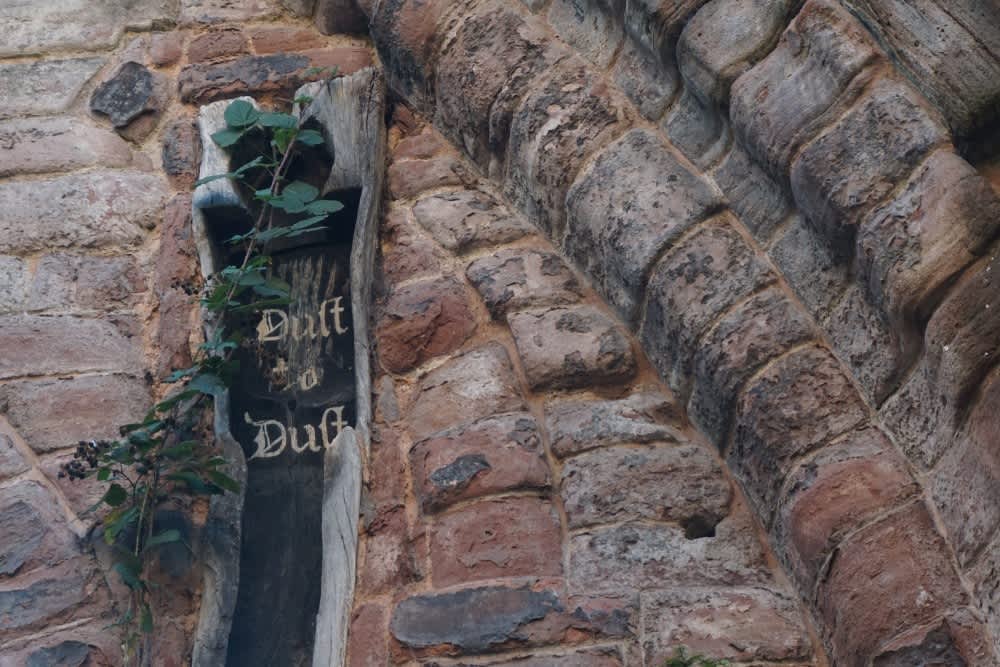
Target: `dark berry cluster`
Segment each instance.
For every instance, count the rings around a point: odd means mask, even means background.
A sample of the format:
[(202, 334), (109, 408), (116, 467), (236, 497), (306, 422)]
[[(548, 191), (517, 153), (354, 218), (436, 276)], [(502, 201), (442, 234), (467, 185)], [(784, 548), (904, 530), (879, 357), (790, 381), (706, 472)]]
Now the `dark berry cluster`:
[(71, 461), (64, 464), (58, 474), (59, 478), (68, 478), (72, 480), (85, 478), (88, 472), (98, 467), (100, 455), (112, 447), (114, 442), (106, 440), (91, 440), (89, 441), (79, 441)]

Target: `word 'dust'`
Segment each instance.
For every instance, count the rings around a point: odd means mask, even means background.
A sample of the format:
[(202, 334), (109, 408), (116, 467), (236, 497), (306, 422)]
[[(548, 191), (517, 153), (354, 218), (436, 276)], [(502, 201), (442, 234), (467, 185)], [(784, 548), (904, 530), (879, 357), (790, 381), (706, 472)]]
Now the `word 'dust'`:
[[(326, 408), (320, 420), (319, 430), (322, 441), (322, 449), (317, 442), (316, 428), (307, 424), (303, 428), (307, 436), (305, 442), (299, 443), (297, 427), (287, 427), (279, 421), (271, 419), (255, 421), (248, 413), (244, 413), (244, 422), (257, 428), (257, 433), (254, 439), (256, 449), (249, 460), (260, 458), (273, 458), (281, 455), (289, 446), (292, 452), (299, 454), (307, 451), (318, 452), (331, 447), (339, 434), (347, 424), (343, 420), (344, 405)], [(333, 426), (333, 433), (331, 438), (330, 426)]]

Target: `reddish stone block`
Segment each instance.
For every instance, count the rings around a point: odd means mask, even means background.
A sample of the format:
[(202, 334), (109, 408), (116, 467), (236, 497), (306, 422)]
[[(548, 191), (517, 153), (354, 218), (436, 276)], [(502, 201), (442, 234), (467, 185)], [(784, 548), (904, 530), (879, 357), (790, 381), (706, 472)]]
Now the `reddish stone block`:
[(191, 336), (198, 324), (197, 299), (184, 291), (171, 288), (159, 295), (155, 335), (157, 360), (156, 365), (157, 377), (164, 381), (175, 370), (189, 368), (193, 364)]
[(849, 13), (832, 0), (809, 0), (782, 36), (777, 46), (767, 57), (736, 80), (732, 87), (731, 116), (734, 130), (753, 155), (779, 177), (784, 175), (796, 150), (818, 132), (830, 118), (835, 118), (852, 95), (844, 93), (850, 88), (859, 92), (867, 80), (857, 75), (882, 57), (873, 39)]
[(602, 78), (592, 71), (574, 55), (552, 67), (546, 82), (531, 88), (512, 119), (504, 191), (527, 216), (554, 239), (562, 239), (565, 227), (565, 203), (572, 176), (597, 147), (618, 133), (632, 121), (631, 105)]
[(405, 459), (402, 449), (402, 435), (395, 429), (380, 426), (373, 429), (369, 463), (367, 467), (369, 477), (364, 491), (365, 519), (366, 525), (383, 514), (397, 508), (405, 506), (406, 476)]
[(752, 381), (744, 390), (738, 403), (736, 429), (733, 445), (727, 456), (730, 466), (740, 475), (751, 501), (755, 503), (760, 517), (768, 524), (777, 505), (778, 494), (791, 468), (799, 457), (820, 447), (863, 422), (866, 416), (865, 407), (847, 375), (842, 370), (835, 357), (826, 350), (818, 347), (809, 347), (794, 352), (780, 359)]
[(489, 660), (485, 662), (467, 663), (462, 662), (456, 663), (454, 667), (622, 667), (623, 663), (619, 649), (615, 647), (596, 647), (580, 649), (568, 652), (540, 652), (509, 659), (501, 658), (497, 660)]
[(381, 366), (390, 373), (403, 373), (416, 367), (430, 359), (453, 352), (472, 335), (476, 328), (465, 287), (453, 278), (429, 279), (394, 290), (379, 311), (375, 332)]
[(491, 586), (415, 595), (401, 601), (393, 611), (389, 629), (394, 639), (397, 662), (418, 657), (472, 655), (545, 645), (577, 643), (597, 639), (619, 639), (632, 636), (639, 601), (631, 595), (605, 598), (584, 597), (564, 599), (554, 588), (561, 582), (543, 582), (519, 587)]
[(661, 665), (672, 657), (678, 646), (684, 646), (692, 653), (742, 662), (775, 661), (811, 661), (813, 654), (811, 642), (797, 600), (789, 595), (765, 588), (685, 588), (652, 593), (644, 600), (643, 625), (645, 660), (647, 665)]
[(430, 543), (432, 578), (434, 585), (439, 588), (461, 583), (503, 577), (534, 576), (559, 576), (562, 571), (562, 541), (559, 517), (552, 504), (542, 499), (521, 497), (484, 500), (438, 517), (431, 528)]
[(898, 665), (966, 665), (970, 667), (991, 667), (999, 663), (982, 622), (967, 609), (959, 609), (933, 624), (915, 628), (894, 639), (887, 645), (882, 647), (872, 663), (873, 667), (894, 667)]
[(448, 143), (431, 126), (427, 126), (418, 134), (403, 138), (390, 152), (392, 161), (412, 159), (425, 160), (432, 158), (449, 149)]
[(491, 415), (522, 410), (525, 405), (506, 349), (498, 343), (491, 343), (462, 354), (422, 377), (409, 409), (407, 425), (414, 439), (421, 439), (444, 429)]
[(814, 329), (806, 313), (778, 288), (769, 288), (731, 310), (713, 327), (696, 348), (694, 366), (694, 383), (689, 405), (689, 411), (693, 420), (721, 449), (724, 445), (733, 419), (738, 391), (748, 379), (769, 361), (779, 356), (794, 346), (814, 338)]
[(91, 375), (60, 379), (22, 380), (0, 385), (0, 410), (34, 451), (41, 453), (64, 449), (83, 439), (113, 439), (119, 437), (118, 427), (124, 424), (140, 421), (150, 405), (149, 389), (141, 379), (125, 375), (112, 374), (108, 375)]
[(681, 235), (721, 206), (721, 199), (710, 188), (707, 182), (686, 168), (664, 140), (649, 130), (637, 129), (631, 131), (602, 150), (590, 168), (580, 175), (567, 196), (568, 231), (564, 244), (568, 254), (599, 287), (629, 323), (637, 317), (651, 264)]
[(347, 662), (348, 667), (385, 667), (389, 659), (388, 638), (388, 610), (380, 603), (370, 602), (357, 607), (352, 614), (348, 637)]
[(413, 214), (418, 223), (441, 245), (451, 251), (461, 254), (484, 247), (512, 242), (536, 231), (532, 225), (519, 216), (514, 215), (504, 206), (487, 193), (475, 189), (457, 192), (432, 195), (419, 200), (413, 207)]
[(308, 29), (288, 27), (269, 27), (251, 28), (248, 32), (255, 51), (259, 55), (287, 52), (294, 52), (306, 49), (312, 49), (324, 46), (326, 41), (323, 37)]
[(942, 288), (987, 250), (987, 244), (995, 237), (1000, 220), (1000, 200), (986, 180), (964, 160), (948, 149), (934, 153), (916, 172), (894, 200), (877, 210), (860, 225), (857, 242), (857, 255), (868, 289), (882, 309), (888, 312), (899, 327), (926, 319), (938, 304)]
[(173, 32), (155, 33), (151, 34), (149, 52), (151, 63), (157, 67), (165, 67), (176, 63), (182, 55), (184, 40), (187, 34), (183, 31), (171, 31)]
[(376, 520), (367, 526), (364, 541), (364, 549), (358, 564), (358, 591), (361, 596), (372, 596), (399, 591), (412, 582), (423, 579), (403, 506), (390, 511), (380, 514)]
[(826, 236), (829, 242), (837, 244), (852, 240), (857, 226), (868, 212), (891, 192), (934, 147), (947, 139), (947, 132), (937, 116), (925, 109), (923, 101), (905, 82), (885, 76), (872, 84), (854, 107), (818, 138), (804, 147), (791, 166), (792, 191), (800, 208)]
[(907, 470), (905, 463), (882, 432), (875, 428), (867, 428), (852, 433), (821, 450), (794, 471), (787, 481), (773, 531), (777, 542), (785, 546), (787, 561), (804, 590), (811, 590), (826, 558), (842, 537), (880, 514), (898, 506), (919, 493), (920, 489)]
[(752, 521), (744, 508), (735, 510), (708, 533), (688, 533), (679, 526), (633, 522), (603, 527), (596, 527), (575, 534), (569, 538), (568, 582), (571, 591), (586, 591), (592, 593), (614, 593), (622, 591), (645, 591), (673, 587), (769, 584), (772, 576)]
[(225, 28), (214, 29), (196, 36), (189, 42), (187, 50), (187, 59), (189, 63), (197, 63), (246, 54), (248, 50), (248, 43), (246, 37), (241, 29), (237, 27), (223, 27)]
[(718, 522), (728, 514), (732, 495), (730, 486), (715, 458), (701, 446), (685, 444), (672, 446), (634, 447), (619, 446), (596, 449), (567, 460), (562, 466), (560, 491), (570, 528), (635, 519), (676, 522), (691, 534), (711, 531)]
[(499, 251), (473, 261), (466, 270), (466, 276), (479, 291), (494, 318), (501, 319), (509, 312), (531, 307), (571, 304), (580, 300), (583, 290), (572, 271), (556, 253), (532, 249), (514, 248)]
[(440, 268), (450, 257), (433, 242), (424, 236), (422, 232), (411, 222), (405, 209), (394, 209), (383, 220), (381, 237), (383, 242), (382, 257), (382, 270), (388, 283), (392, 285), (405, 280), (438, 274)]
[(415, 488), (425, 513), (437, 511), (455, 502), (504, 491), (525, 489), (538, 490), (548, 488), (551, 482), (549, 469), (534, 419), (527, 413), (515, 413), (481, 420), (470, 425), (449, 430), (415, 444), (409, 452)]
[(633, 376), (637, 368), (630, 341), (617, 323), (600, 310), (588, 305), (581, 305), (567, 308), (531, 309), (508, 315), (508, 321), (529, 382), (533, 389), (585, 387), (624, 380)]
[(193, 290), (193, 283), (198, 276), (197, 257), (197, 250), (194, 243), (191, 222), (191, 194), (182, 194), (176, 196), (167, 203), (164, 214), (159, 247), (156, 257), (155, 276), (155, 290), (157, 294), (162, 294), (171, 289)]
[(865, 665), (875, 658), (881, 645), (904, 631), (933, 622), (946, 610), (966, 604), (964, 590), (947, 555), (948, 549), (922, 503), (918, 501), (885, 519), (858, 532), (842, 544), (817, 592), (818, 605), (833, 652), (833, 659), (846, 665)]
[(408, 199), (416, 196), (427, 190), (441, 187), (462, 185), (467, 179), (468, 175), (463, 165), (450, 155), (426, 160), (409, 160), (392, 163), (388, 171), (389, 194), (395, 199)]
[(531, 89), (536, 79), (568, 55), (567, 49), (551, 38), (539, 20), (524, 17), (514, 8), (498, 3), (483, 6), (460, 24), (454, 38), (442, 55), (437, 69), (435, 123), (488, 174), (503, 164), (512, 117), (525, 91)]
[(200, 137), (194, 120), (189, 118), (180, 118), (170, 123), (165, 130), (163, 136), (161, 156), (163, 169), (171, 179), (172, 183), (176, 188), (186, 191), (192, 190), (199, 174), (202, 149)]
[(676, 440), (679, 436), (667, 423), (678, 423), (682, 409), (674, 404), (669, 397), (654, 389), (643, 389), (637, 393), (620, 400), (606, 401), (591, 400), (550, 403), (546, 407), (546, 422), (552, 450), (556, 456), (563, 458), (604, 446), (631, 443), (639, 444)]
[(720, 217), (705, 223), (673, 248), (653, 269), (647, 286), (646, 307), (640, 333), (646, 351), (663, 378), (686, 400), (693, 372), (691, 368), (698, 342), (713, 321), (735, 303), (777, 278), (768, 265), (736, 231), (728, 217)]

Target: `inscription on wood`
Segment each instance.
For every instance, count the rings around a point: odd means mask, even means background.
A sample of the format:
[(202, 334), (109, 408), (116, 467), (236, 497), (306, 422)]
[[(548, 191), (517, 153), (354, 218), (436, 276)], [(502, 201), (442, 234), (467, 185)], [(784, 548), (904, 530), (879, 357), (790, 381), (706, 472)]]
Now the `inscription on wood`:
[(290, 285), (290, 304), (273, 307), (236, 324), (245, 339), (235, 356), (240, 362), (239, 376), (231, 390), (230, 428), (246, 454), (248, 469), (243, 519), (239, 591), (229, 644), (227, 665), (311, 665), (320, 590), (322, 555), (321, 512), (323, 493), (323, 454), (344, 427), (353, 423), (355, 406), (354, 345), (352, 332), (349, 275), (350, 243), (329, 239), (323, 243), (284, 249), (273, 254), (272, 273)]

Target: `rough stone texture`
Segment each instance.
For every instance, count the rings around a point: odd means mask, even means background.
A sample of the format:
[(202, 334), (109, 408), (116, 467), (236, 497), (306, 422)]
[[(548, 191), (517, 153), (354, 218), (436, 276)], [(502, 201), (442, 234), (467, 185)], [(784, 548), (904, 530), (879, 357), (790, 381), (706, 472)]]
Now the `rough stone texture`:
[(326, 40), (311, 30), (291, 27), (263, 27), (249, 29), (248, 33), (253, 44), (255, 52), (260, 55), (278, 53), (298, 50), (319, 48), (325, 46)]
[(86, 618), (107, 607), (109, 602), (91, 561), (82, 557), (55, 567), (40, 569), (11, 581), (0, 583), (0, 641), (6, 640), (18, 633), (25, 633), (59, 625), (81, 617)]
[(561, 38), (599, 68), (604, 69), (609, 65), (624, 37), (622, 18), (626, 2), (622, 0), (554, 0), (550, 3), (547, 18), (550, 25)]
[(975, 405), (971, 407), (962, 432), (953, 436), (951, 444), (930, 476), (928, 486), (961, 566), (966, 567), (980, 554), (1000, 526), (1000, 449), (996, 445), (996, 427), (1000, 406), (1000, 377), (995, 373), (981, 388)]
[(310, 80), (304, 72), (310, 67), (337, 67), (338, 76), (347, 76), (371, 64), (371, 54), (366, 48), (354, 46), (342, 46), (313, 50), (295, 54), (280, 54), (256, 56), (246, 56), (220, 63), (199, 63), (186, 66), (181, 71), (177, 80), (181, 101), (202, 104), (244, 93), (289, 93)]
[(798, 457), (823, 445), (862, 422), (865, 417), (865, 410), (860, 398), (834, 357), (825, 349), (810, 346), (791, 353), (768, 367), (745, 388), (738, 404), (735, 436), (728, 458), (730, 465), (742, 478), (746, 491), (766, 523), (770, 523), (783, 482)]
[(449, 592), (414, 595), (400, 602), (393, 611), (390, 626), (391, 634), (401, 646), (400, 657), (490, 653), (506, 648), (519, 648), (555, 643), (568, 636), (578, 641), (588, 638), (615, 638), (625, 635), (636, 606), (635, 602), (627, 599), (561, 599), (557, 592), (542, 582), (533, 587), (487, 586)]
[(478, 661), (474, 663), (459, 662), (453, 664), (457, 667), (622, 667), (623, 663), (619, 651), (616, 647), (595, 647), (580, 649), (566, 653), (536, 652), (523, 657), (503, 658), (496, 660)]
[(502, 165), (510, 131), (512, 117), (525, 91), (533, 88), (535, 79), (567, 56), (565, 49), (552, 42), (545, 30), (534, 21), (526, 20), (516, 11), (498, 4), (473, 15), (463, 22), (441, 58), (435, 83), (437, 100), (436, 121), (444, 130), (483, 170), (493, 174)]
[(357, 592), (359, 596), (367, 596), (380, 595), (399, 590), (413, 582), (422, 579), (421, 567), (417, 562), (415, 546), (416, 538), (411, 535), (404, 508), (398, 507), (380, 515), (366, 527), (363, 552), (365, 563), (365, 567), (358, 577)]
[(481, 420), (469, 425), (449, 430), (415, 444), (409, 452), (415, 490), (425, 512), (436, 511), (458, 501), (511, 490), (541, 490), (549, 487), (551, 481), (536, 423), (529, 413), (514, 413)]
[(348, 634), (348, 646), (347, 667), (384, 667), (389, 660), (388, 639), (388, 612), (382, 604), (376, 603), (369, 603), (356, 608), (352, 616), (350, 628)]
[(613, 401), (566, 401), (547, 404), (546, 409), (546, 423), (553, 453), (561, 459), (598, 447), (629, 443), (643, 444), (676, 439), (676, 433), (667, 423), (676, 422), (680, 409), (666, 396), (654, 390), (643, 390), (624, 399)]
[(0, 256), (0, 283), (6, 287), (0, 293), (0, 313), (6, 313), (25, 309), (29, 283), (31, 278), (28, 264), (20, 258), (8, 256)]
[(667, 580), (674, 586), (719, 585), (740, 585), (764, 581), (769, 577), (757, 539), (745, 532), (750, 525), (748, 517), (731, 515), (716, 526), (714, 536), (688, 539), (683, 528), (661, 524), (627, 523), (609, 527), (594, 528), (574, 535), (569, 539), (569, 584), (573, 591), (604, 592), (660, 588)]
[(646, 665), (659, 665), (671, 658), (678, 646), (685, 646), (692, 653), (736, 661), (811, 661), (812, 647), (800, 612), (793, 599), (764, 588), (726, 588), (677, 589), (649, 595), (645, 600), (643, 616), (644, 652)]
[(66, 523), (65, 517), (49, 490), (36, 481), (22, 481), (3, 489), (0, 493), (0, 518), (5, 528), (0, 540), (0, 576), (6, 578), (40, 569), (54, 566), (77, 555), (76, 537)]
[(6, 352), (0, 360), (0, 378), (63, 373), (90, 370), (112, 371), (117, 370), (134, 370), (140, 366), (137, 341), (130, 341), (132, 333), (129, 329), (135, 323), (128, 318), (84, 319), (67, 316), (8, 316), (0, 319), (0, 345)]
[[(138, 378), (117, 374), (75, 377), (67, 379), (22, 380), (0, 386), (0, 410), (35, 452), (45, 452), (66, 448), (83, 439), (119, 438), (118, 426), (141, 420), (150, 403), (148, 386)], [(118, 355), (135, 364), (134, 352), (131, 356), (126, 347), (115, 348)], [(103, 341), (95, 334), (88, 339), (91, 347), (98, 349)], [(81, 365), (89, 360), (81, 358)]]
[(384, 217), (380, 234), (383, 241), (382, 269), (389, 284), (392, 285), (405, 280), (436, 275), (440, 266), (447, 260), (447, 254), (433, 241), (428, 238), (415, 223), (411, 222), (406, 209), (394, 209)]
[(798, 3), (793, 0), (712, 0), (699, 9), (683, 29), (677, 45), (678, 66), (687, 83), (699, 98), (706, 103), (724, 105), (728, 102), (730, 87), (735, 80), (772, 48), (785, 24), (790, 10)]
[(769, 288), (732, 309), (708, 332), (695, 353), (693, 390), (689, 402), (689, 412), (693, 421), (721, 448), (724, 444), (732, 422), (738, 391), (749, 378), (765, 364), (794, 346), (812, 339), (815, 334), (804, 312), (777, 288)]
[(29, 469), (29, 465), (12, 440), (4, 434), (0, 434), (0, 482), (19, 474)]
[(420, 200), (413, 206), (413, 214), (418, 223), (440, 244), (453, 252), (464, 253), (486, 246), (514, 241), (535, 231), (531, 224), (520, 217), (514, 215), (487, 193), (475, 190), (464, 190), (459, 192), (431, 195)]
[(278, 9), (278, 3), (274, 0), (243, 0), (237, 3), (230, 0), (180, 0), (180, 21), (182, 25), (199, 24), (211, 24), (234, 21), (243, 21), (266, 18), (276, 13)]
[(146, 290), (143, 274), (133, 257), (92, 257), (57, 253), (42, 257), (38, 263), (33, 281), (30, 288), (27, 305), (30, 310), (119, 310), (133, 307)]
[(643, 117), (649, 120), (656, 120), (660, 118), (675, 95), (679, 85), (677, 73), (673, 68), (664, 68), (660, 66), (658, 59), (628, 37), (624, 42), (611, 74), (615, 83), (629, 98)]
[(506, 349), (497, 343), (490, 343), (461, 355), (421, 377), (413, 407), (409, 413), (409, 426), (414, 438), (421, 438), (446, 428), (494, 414), (521, 410), (524, 406)]
[(95, 171), (36, 181), (12, 181), (0, 184), (0, 210), (6, 211), (0, 222), (0, 252), (34, 252), (74, 246), (89, 248), (105, 246), (130, 246), (142, 241), (146, 231), (155, 225), (165, 198), (163, 180), (155, 175), (136, 172)]
[(854, 535), (843, 544), (819, 590), (819, 606), (832, 641), (834, 659), (847, 664), (865, 664), (874, 657), (880, 642), (902, 631), (932, 621), (945, 610), (965, 603), (964, 591), (945, 555), (945, 544), (934, 528), (932, 521), (922, 503), (918, 502)]
[(888, 509), (898, 506), (918, 493), (919, 487), (909, 474), (905, 463), (882, 432), (869, 427), (851, 433), (819, 451), (792, 472), (783, 492), (774, 531), (779, 542), (787, 544), (786, 553), (791, 570), (805, 590), (811, 590), (822, 568), (824, 560), (844, 536)]
[(531, 307), (569, 304), (579, 301), (582, 295), (582, 288), (573, 273), (560, 256), (548, 251), (516, 248), (499, 251), (473, 261), (466, 270), (467, 277), (479, 291), (494, 318), (501, 319), (509, 312)]
[[(976, 564), (968, 570), (968, 576), (973, 584), (973, 594), (974, 602), (986, 617), (988, 627), (994, 638), (1000, 635), (1000, 534), (998, 534), (983, 552), (982, 556)], [(1000, 641), (994, 639), (994, 650), (1000, 650)]]
[(158, 102), (154, 93), (154, 74), (140, 63), (130, 61), (121, 65), (113, 75), (101, 83), (95, 90), (90, 99), (90, 110), (108, 116), (116, 128), (124, 127), (144, 113), (158, 110)]
[(1000, 198), (992, 190), (988, 182), (965, 161), (949, 150), (935, 152), (916, 173), (893, 201), (877, 210), (862, 223), (857, 240), (857, 254), (866, 284), (876, 303), (900, 325), (927, 318), (937, 304), (942, 286), (952, 281), (959, 272), (985, 252), (987, 243), (995, 237), (1000, 224)]
[(202, 147), (200, 137), (195, 122), (188, 118), (180, 118), (169, 124), (165, 129), (162, 142), (161, 161), (163, 169), (178, 189), (185, 190), (191, 190), (198, 177), (200, 167)]
[(614, 136), (630, 119), (629, 104), (585, 65), (572, 57), (553, 67), (549, 77), (531, 89), (515, 115), (512, 123), (506, 175), (505, 192), (530, 219), (554, 239), (562, 238), (565, 225), (564, 203), (574, 175), (587, 155), (604, 141)]
[(762, 61), (735, 81), (732, 90), (731, 119), (738, 136), (754, 156), (779, 176), (783, 174), (796, 150), (823, 126), (834, 104), (850, 86), (863, 83), (855, 80), (856, 75), (876, 60), (878, 52), (872, 39), (858, 22), (832, 0), (809, 0), (780, 40), (776, 49)]
[(154, 21), (170, 20), (173, 14), (172, 3), (162, 0), (142, 0), (125, 4), (112, 0), (62, 0), (58, 2), (35, 2), (31, 3), (9, 2), (0, 7), (0, 57), (33, 55), (55, 50), (73, 50), (106, 49), (113, 46), (126, 27), (134, 29), (148, 29)]
[(892, 191), (896, 186), (931, 149), (945, 140), (947, 132), (941, 123), (923, 108), (915, 93), (904, 82), (891, 78), (881, 78), (870, 86), (856, 106), (817, 139), (806, 145), (791, 166), (791, 187), (799, 207), (834, 244), (852, 238), (856, 227), (866, 213)]
[(155, 33), (151, 35), (149, 51), (150, 60), (153, 65), (159, 67), (164, 67), (175, 64), (180, 58), (182, 54), (185, 35), (184, 31), (177, 31), (166, 33)]
[(534, 498), (501, 498), (481, 501), (440, 516), (432, 526), (430, 536), (430, 553), (433, 584), (440, 588), (462, 583), (502, 577), (535, 576), (559, 576), (562, 571), (562, 539), (558, 514), (550, 502)]
[(87, 82), (105, 63), (104, 57), (87, 57), (61, 60), (35, 61), (0, 65), (0, 89), (5, 91), (0, 101), (0, 118), (18, 117), (59, 113), (66, 110), (74, 101)]
[(389, 192), (394, 199), (408, 199), (416, 196), (427, 190), (451, 186), (461, 186), (466, 180), (467, 173), (456, 159), (448, 155), (426, 160), (409, 160), (393, 163), (388, 171)]
[[(231, 26), (212, 30), (196, 36), (189, 43), (187, 49), (187, 60), (191, 63), (203, 62), (227, 57), (231, 57), (246, 54), (248, 49), (248, 40), (240, 28)], [(305, 47), (300, 46), (297, 50)]]
[(0, 177), (21, 173), (36, 173), (66, 171), (93, 166), (124, 167), (133, 163), (133, 157), (127, 143), (115, 134), (85, 122), (67, 117), (52, 117), (26, 120), (22, 119), (0, 123)]
[(898, 384), (900, 374), (905, 368), (912, 354), (912, 342), (903, 338), (908, 332), (894, 329), (885, 313), (874, 306), (869, 296), (862, 286), (855, 284), (849, 286), (839, 302), (832, 307), (823, 325), (838, 354), (848, 365), (852, 373), (870, 400), (876, 404), (881, 403)]
[(673, 145), (697, 166), (703, 168), (713, 164), (724, 154), (730, 142), (728, 123), (719, 111), (700, 100), (694, 93), (692, 88), (688, 86), (660, 124)]
[(924, 469), (931, 467), (950, 446), (969, 406), (968, 401), (990, 371), (1000, 353), (1000, 309), (996, 308), (996, 276), (1000, 270), (1000, 255), (992, 254), (968, 270), (963, 280), (956, 285), (935, 312), (928, 323), (924, 339), (924, 355), (901, 389), (886, 402), (880, 412), (911, 460)]
[(403, 373), (431, 359), (455, 351), (472, 335), (476, 327), (465, 286), (453, 278), (430, 279), (410, 284), (393, 291), (379, 311), (374, 333), (378, 342), (378, 358), (384, 369), (393, 373)]
[(529, 384), (536, 389), (581, 387), (627, 379), (635, 373), (636, 365), (631, 344), (618, 324), (601, 311), (591, 306), (582, 305), (568, 308), (545, 308), (526, 310), (507, 316)]
[(652, 264), (673, 241), (720, 206), (720, 201), (704, 181), (684, 167), (661, 139), (649, 131), (633, 130), (604, 149), (591, 167), (574, 184), (567, 197), (568, 230), (565, 242), (566, 251), (599, 287), (608, 299), (630, 322), (636, 318), (645, 282)]
[(658, 0), (633, 0), (626, 3), (625, 14), (625, 26), (630, 35), (649, 51), (657, 55), (664, 67), (673, 67), (677, 39), (684, 25), (707, 0), (680, 0), (676, 2), (662, 2)]
[(641, 330), (641, 339), (654, 364), (676, 392), (686, 396), (691, 381), (693, 357), (697, 341), (713, 320), (736, 302), (765, 284), (774, 280), (775, 276), (725, 218), (718, 218), (703, 225), (677, 245), (653, 268), (647, 290), (647, 303)]
[(838, 254), (812, 226), (804, 216), (798, 214), (793, 216), (785, 230), (780, 234), (771, 247), (769, 254), (774, 263), (812, 315), (819, 321), (824, 321), (847, 287), (850, 276), (850, 267), (845, 258)]
[(725, 194), (732, 209), (749, 229), (758, 242), (765, 243), (771, 239), (780, 225), (787, 219), (792, 210), (790, 197), (780, 185), (760, 167), (739, 142), (734, 142), (731, 151), (723, 159), (714, 173), (715, 182)]
[(714, 530), (715, 525), (728, 514), (732, 491), (716, 461), (702, 446), (686, 445), (655, 445), (651, 447), (606, 447), (582, 454), (566, 461), (562, 468), (560, 488), (569, 528), (636, 519), (673, 522), (679, 524), (691, 535), (701, 536)]
[(953, 131), (961, 137), (968, 137), (995, 119), (1000, 98), (1000, 33), (995, 29), (1000, 23), (1000, 9), (994, 3), (971, 0), (944, 1), (940, 0), (887, 0), (875, 3), (850, 0), (847, 4), (866, 19), (910, 79), (935, 104), (943, 111)]
[(949, 614), (940, 621), (905, 632), (881, 648), (873, 662), (874, 667), (927, 664), (987, 666), (997, 663), (981, 622), (969, 610), (963, 608)]

